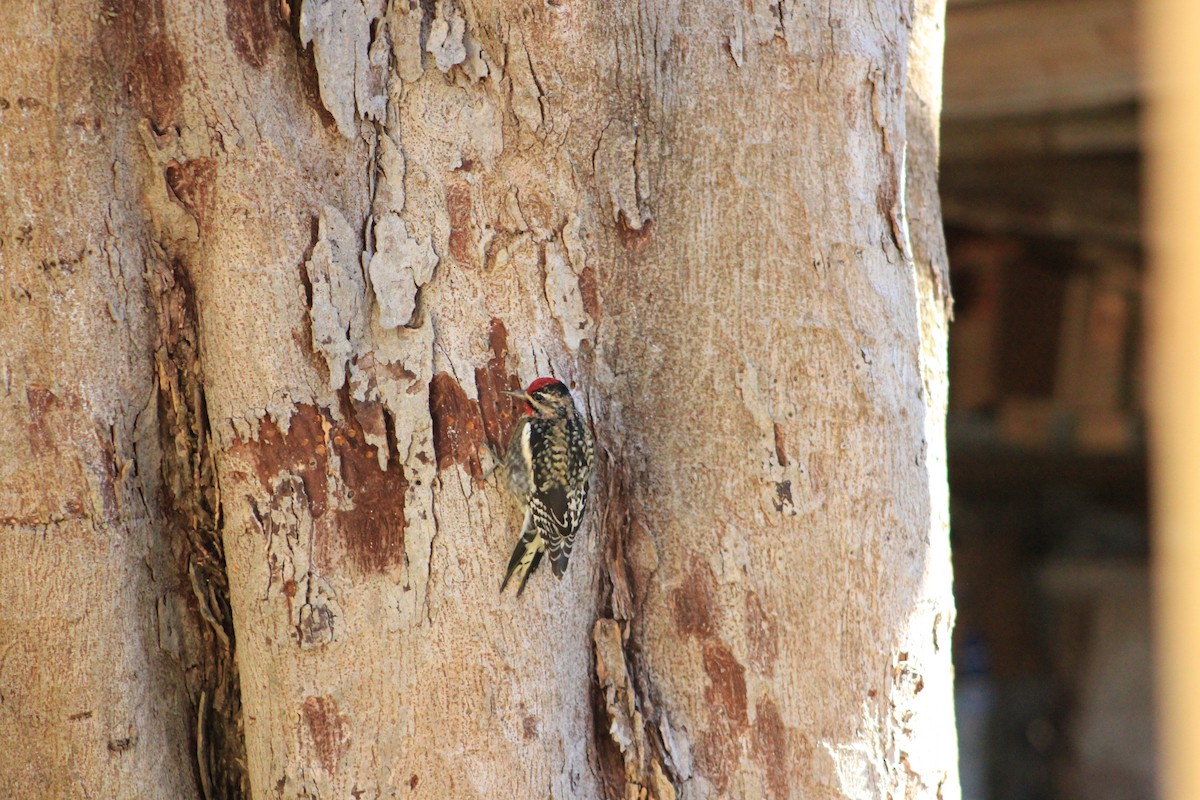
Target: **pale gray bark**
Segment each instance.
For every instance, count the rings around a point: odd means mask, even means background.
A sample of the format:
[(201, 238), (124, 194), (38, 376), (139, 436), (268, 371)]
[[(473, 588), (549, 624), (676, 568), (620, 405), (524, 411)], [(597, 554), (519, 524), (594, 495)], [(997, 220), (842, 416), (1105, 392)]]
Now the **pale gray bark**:
[(126, 52), (102, 35), (96, 13), (31, 3), (7, 6), (0, 41), (0, 303), (0, 734), (0, 795), (12, 798), (195, 797), (194, 723), (184, 668), (197, 666), (193, 644), (204, 635), (189, 607), (186, 546), (163, 539), (154, 350), (156, 317), (144, 276), (149, 245), (137, 197), (133, 123), (118, 112), (124, 76), (115, 75)]
[[(954, 797), (955, 789), (948, 640), (951, 623), (943, 439), (947, 286), (935, 187), (941, 5), (862, 2), (831, 9), (794, 4), (303, 1), (285, 5), (168, 3), (76, 9), (89, 36), (117, 52), (130, 19), (147, 40), (118, 71), (125, 94), (96, 109), (111, 153), (92, 178), (54, 150), (32, 163), (89, 183), (96, 207), (128, 209), (109, 247), (128, 257), (125, 327), (108, 322), (135, 379), (114, 413), (132, 427), (148, 403), (157, 423), (129, 438), (155, 451), (137, 479), (154, 501), (138, 536), (181, 539), (206, 588), (143, 589), (181, 607), (168, 629), (195, 631), (208, 681), (181, 681), (170, 669), (138, 671), (135, 690), (159, 693), (181, 710), (162, 724), (159, 770), (193, 755), (180, 725), (210, 706), (221, 712), (195, 780), (234, 793), (241, 764), (256, 797)], [(595, 426), (600, 461), (588, 520), (564, 581), (538, 572), (521, 599), (496, 593), (519, 520), (487, 469), (517, 410), (502, 394), (542, 373), (566, 379)], [(113, 392), (91, 350), (77, 343), (63, 387)], [(52, 206), (10, 197), (6, 214), (39, 213), (61, 225), (92, 207), (73, 195)], [(161, 639), (117, 635), (110, 645), (132, 658), (163, 659)], [(58, 328), (51, 321), (10, 335), (31, 353)], [(153, 605), (135, 599), (111, 624), (133, 626)], [(0, 561), (0, 580), (20, 584), (17, 550)], [(90, 315), (108, 314), (100, 293), (78, 300)], [(25, 431), (34, 409), (15, 403), (11, 419)], [(13, 398), (34, 382), (10, 369)], [(16, 503), (29, 489), (16, 477), (4, 487)], [(228, 690), (235, 651), (242, 702)], [(66, 128), (72, 117), (50, 102), (52, 122)], [(38, 258), (4, 249), (32, 273)], [(231, 642), (220, 641), (226, 593)], [(112, 290), (112, 278), (95, 273), (96, 292)]]

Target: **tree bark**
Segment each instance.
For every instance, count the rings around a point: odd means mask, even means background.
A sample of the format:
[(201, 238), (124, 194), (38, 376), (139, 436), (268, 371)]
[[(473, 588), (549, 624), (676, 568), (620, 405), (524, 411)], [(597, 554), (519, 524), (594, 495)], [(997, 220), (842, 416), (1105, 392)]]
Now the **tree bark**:
[(196, 796), (196, 729), (192, 703), (217, 683), (202, 663), (200, 642), (206, 637), (187, 575), (189, 545), (164, 536), (165, 504), (159, 473), (169, 442), (159, 443), (155, 382), (155, 310), (144, 272), (151, 244), (138, 200), (140, 179), (134, 120), (123, 112), (125, 71), (134, 56), (106, 33), (98, 9), (33, 3), (7, 7), (0, 42), (0, 193), (0, 453), (0, 750), (0, 795), (23, 798)]
[[(942, 3), (769, 4), (327, 0), (209, 4), (107, 0), (23, 10), (31, 29), (70, 16), (80, 80), (111, 88), (83, 114), (52, 94), (68, 45), (20, 53), (55, 131), (94, 119), (104, 156), (82, 166), (67, 143), (31, 151), (4, 183), (22, 190), (5, 201), (6, 298), (11, 308), (27, 273), (49, 288), (21, 299), (41, 316), (5, 314), (5, 336), (24, 348), (7, 357), (5, 503), (24, 510), (37, 476), (67, 460), (103, 494), (107, 441), (138, 466), (117, 481), (122, 496), (150, 498), (102, 511), (122, 543), (64, 576), (64, 605), (120, 576), (125, 605), (74, 632), (144, 666), (111, 689), (165, 709), (134, 751), (153, 761), (137, 778), (176, 796), (337, 797), (952, 797), (957, 793), (948, 647), (951, 621), (943, 427), (947, 290), (935, 184)], [(520, 409), (503, 394), (547, 373), (566, 380), (595, 428), (599, 462), (586, 523), (564, 580), (539, 571), (521, 598), (496, 594), (520, 519), (489, 470)], [(117, 273), (95, 257), (75, 277), (70, 318), (39, 262), (66, 242), (16, 240), (24, 215), (104, 244)], [(65, 544), (33, 533), (52, 512), (6, 512), (0, 578), (29, 607), (41, 596), (23, 578), (31, 549), (66, 560)], [(77, 423), (40, 424), (36, 386), (81, 399)], [(54, 720), (0, 775), (53, 752), (71, 723)], [(63, 704), (29, 690), (0, 705), (12, 715)], [(20, 643), (54, 630), (4, 605)], [(6, 130), (13, 149), (55, 140), (45, 128)], [(76, 441), (98, 419), (120, 429), (88, 450)], [(99, 321), (46, 356), (45, 341), (92, 317)], [(113, 771), (88, 730), (97, 777)], [(47, 486), (47, 498), (79, 490), (83, 479)], [(106, 796), (155, 795), (118, 782)], [(50, 200), (29, 193), (45, 184), (65, 187)], [(36, 654), (0, 669), (35, 670)]]

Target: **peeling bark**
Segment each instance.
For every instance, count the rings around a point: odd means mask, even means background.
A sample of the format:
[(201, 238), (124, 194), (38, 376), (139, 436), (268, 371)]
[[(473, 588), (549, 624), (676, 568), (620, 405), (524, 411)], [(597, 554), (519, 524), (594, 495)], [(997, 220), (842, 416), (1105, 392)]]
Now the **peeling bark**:
[(180, 569), (185, 570), (191, 594), (184, 600), (176, 596), (159, 603), (160, 637), (175, 645), (166, 649), (179, 661), (195, 715), (195, 759), (203, 798), (240, 798), (248, 796), (240, 685), (235, 658), (236, 635), (231, 614), (225, 556), (220, 534), (220, 493), (211, 452), (204, 398), (203, 369), (197, 348), (198, 337), (194, 290), (184, 264), (159, 257), (153, 260), (147, 274), (157, 328), (154, 357), (158, 412), (163, 519), (160, 530), (181, 549)]
[(599, 619), (593, 629), (597, 679), (609, 720), (608, 734), (619, 749), (624, 762), (623, 796), (632, 800), (674, 800), (676, 792), (663, 767), (662, 759), (651, 754), (651, 745), (648, 740), (646, 722), (639, 708), (639, 702), (627, 668), (623, 646), (621, 626), (615, 620)]
[[(17, 708), (0, 697), (0, 731), (17, 729), (39, 702), (62, 711), (35, 742), (0, 756), (0, 775), (55, 763), (31, 796), (85, 796), (68, 773), (107, 796), (282, 797), (954, 797), (947, 635), (951, 624), (944, 487), (945, 262), (935, 190), (940, 4), (669, 3), (304, 0), (286, 3), (66, 2), (57, 16), (30, 7), (0, 45), (21, 68), (0, 109), (10, 149), (31, 158), (0, 166), (25, 195), (2, 206), (3, 335), (18, 345), (2, 360), (8, 458), (0, 459), (0, 577), (24, 648), (5, 685), (45, 658), (78, 659), (80, 598), (118, 595), (117, 612), (94, 624), (110, 644), (67, 677), (88, 708), (61, 709), (49, 684), (20, 684)], [(547, 373), (567, 382), (595, 430), (600, 461), (587, 520), (566, 576), (535, 573), (522, 599), (496, 593), (521, 520), (491, 472), (521, 410), (506, 394)], [(56, 576), (47, 619), (26, 625), (37, 601), (20, 563)], [(75, 774), (60, 761), (80, 741), (92, 748)], [(118, 677), (85, 683), (105, 662), (123, 665)]]

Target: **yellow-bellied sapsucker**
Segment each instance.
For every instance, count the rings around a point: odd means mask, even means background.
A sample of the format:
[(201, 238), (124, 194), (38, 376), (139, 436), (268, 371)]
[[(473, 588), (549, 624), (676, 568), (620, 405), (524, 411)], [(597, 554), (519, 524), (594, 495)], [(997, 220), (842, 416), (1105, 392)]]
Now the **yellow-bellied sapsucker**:
[(554, 574), (561, 579), (565, 571), (577, 531), (583, 518), (589, 483), (594, 464), (594, 450), (590, 432), (564, 384), (554, 378), (540, 377), (533, 381), (524, 393), (509, 392), (525, 401), (524, 413), (510, 440), (504, 462), (504, 470), (509, 490), (520, 501), (524, 515), (522, 533), (509, 562), (501, 591), (515, 574), (520, 579), (517, 595), (522, 593), (529, 576), (548, 552)]

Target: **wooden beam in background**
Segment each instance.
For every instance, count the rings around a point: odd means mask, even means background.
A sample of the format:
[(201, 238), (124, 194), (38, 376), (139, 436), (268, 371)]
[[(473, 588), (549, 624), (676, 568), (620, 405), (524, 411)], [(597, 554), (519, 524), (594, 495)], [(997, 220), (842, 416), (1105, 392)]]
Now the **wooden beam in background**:
[(1150, 407), (1154, 532), (1152, 547), (1154, 564), (1162, 777), (1161, 786), (1163, 800), (1191, 800), (1200, 797), (1200, 680), (1196, 679), (1200, 653), (1200, 371), (1196, 367), (1200, 343), (1200, 250), (1196, 221), (1200, 200), (1200, 56), (1196, 33), (1200, 28), (1200, 5), (1194, 0), (1154, 0), (1146, 4), (1145, 42), (1153, 88), (1148, 109), (1148, 241), (1153, 262), (1147, 309), (1150, 321)]
[(1137, 157), (1096, 157), (1073, 159), (1019, 159), (945, 165), (941, 172), (940, 187), (945, 223), (979, 231), (1068, 239), (1081, 238), (1136, 244), (1140, 242), (1140, 171)]
[(1000, 119), (970, 119), (948, 120), (942, 127), (942, 163), (990, 160), (1013, 157), (1037, 157), (1131, 154), (1140, 151), (1139, 111), (1135, 105), (1113, 107), (1067, 114), (1008, 117)]
[(947, 14), (943, 119), (947, 120), (1079, 110), (1133, 102), (1140, 95), (1135, 0), (1027, 0), (1020, 2), (1002, 2), (951, 6)]

